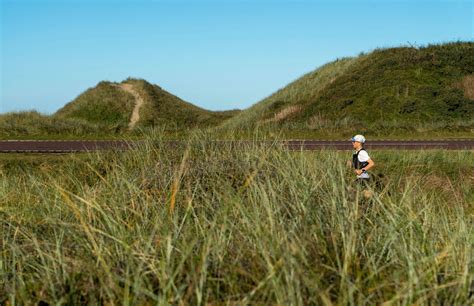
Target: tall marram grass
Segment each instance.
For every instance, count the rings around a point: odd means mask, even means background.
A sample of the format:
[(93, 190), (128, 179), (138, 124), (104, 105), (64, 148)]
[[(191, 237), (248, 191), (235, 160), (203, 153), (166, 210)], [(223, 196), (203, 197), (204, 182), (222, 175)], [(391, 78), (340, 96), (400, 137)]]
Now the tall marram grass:
[(471, 283), (473, 279), (473, 181), (472, 170), (474, 155), (472, 151), (388, 152), (371, 152), (384, 178), (371, 199), (365, 199), (348, 188), (353, 178), (344, 165), (348, 152), (290, 152), (275, 145), (252, 143), (233, 145), (208, 141), (206, 135), (198, 135), (181, 147), (166, 145), (152, 139), (133, 151), (100, 153), (76, 157), (62, 157), (57, 160), (2, 159), (0, 178), (0, 303), (33, 304), (41, 301), (53, 304), (180, 304), (335, 304), (468, 304), (473, 302)]

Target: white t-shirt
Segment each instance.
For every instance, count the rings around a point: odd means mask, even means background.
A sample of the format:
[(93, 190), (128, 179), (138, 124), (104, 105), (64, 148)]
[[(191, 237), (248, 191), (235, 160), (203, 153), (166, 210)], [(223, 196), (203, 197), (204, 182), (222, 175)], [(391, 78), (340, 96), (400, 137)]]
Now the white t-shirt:
[[(360, 150), (358, 156), (359, 163), (360, 162), (367, 162), (370, 158), (370, 157), (367, 152), (368, 151), (362, 150)], [(357, 178), (369, 178), (369, 174), (366, 172), (364, 172), (360, 174), (362, 175), (357, 175)]]

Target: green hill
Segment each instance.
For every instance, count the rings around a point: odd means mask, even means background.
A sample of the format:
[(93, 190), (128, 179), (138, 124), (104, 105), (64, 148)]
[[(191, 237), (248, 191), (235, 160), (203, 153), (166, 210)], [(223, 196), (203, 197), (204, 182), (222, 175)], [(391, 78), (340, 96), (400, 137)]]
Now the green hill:
[(185, 101), (155, 85), (149, 83), (143, 80), (129, 79), (125, 83), (132, 85), (136, 92), (141, 96), (144, 101), (143, 107), (140, 110), (140, 119), (138, 123), (139, 126), (165, 126), (180, 129), (184, 128), (207, 127), (216, 126), (240, 112), (239, 110), (221, 111), (211, 111), (203, 109)]
[(277, 128), (281, 130), (295, 130), (318, 131), (322, 133), (340, 133), (347, 130), (350, 135), (354, 130), (384, 135), (402, 129), (413, 132), (444, 129), (472, 131), (474, 114), (474, 42), (459, 42), (440, 45), (432, 45), (421, 48), (394, 48), (377, 50), (357, 57), (337, 60), (307, 74), (226, 122), (222, 127), (234, 129), (253, 129), (257, 127)]
[[(133, 129), (139, 127), (154, 127), (159, 126), (174, 129), (184, 129), (215, 126), (239, 112), (238, 110), (219, 112), (214, 112), (200, 108), (177, 97), (157, 86), (140, 79), (128, 79), (122, 83), (100, 82), (96, 87), (89, 89), (61, 109), (54, 115), (58, 118), (62, 118), (83, 120), (95, 124), (99, 123), (114, 126), (120, 130)], [(134, 110), (136, 114), (136, 123), (132, 119)], [(137, 102), (141, 105), (136, 109)]]
[(34, 111), (30, 111), (0, 114), (0, 139), (19, 138), (65, 138), (78, 137), (97, 138), (133, 134), (136, 130), (144, 131), (156, 127), (164, 131), (172, 132), (172, 135), (181, 135), (194, 128), (205, 128), (217, 126), (240, 112), (239, 110), (221, 111), (211, 111), (200, 108), (173, 95), (156, 85), (151, 84), (144, 80), (130, 78), (120, 83), (102, 81), (92, 88), (88, 89), (52, 115), (44, 115)]
[[(317, 97), (318, 93), (339, 76), (343, 74), (356, 60), (351, 58), (344, 58), (331, 63), (327, 64), (312, 72), (307, 74), (247, 109), (226, 122), (223, 127), (236, 128), (253, 128), (259, 125), (286, 121), (294, 118), (294, 114), (301, 111), (301, 106), (309, 101), (313, 101)], [(282, 113), (286, 113), (285, 117)]]

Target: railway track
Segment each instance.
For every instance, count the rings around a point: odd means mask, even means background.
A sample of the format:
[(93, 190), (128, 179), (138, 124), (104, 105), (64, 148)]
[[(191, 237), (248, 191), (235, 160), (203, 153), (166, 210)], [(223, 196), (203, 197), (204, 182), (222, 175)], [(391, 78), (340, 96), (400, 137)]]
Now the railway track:
[[(140, 144), (141, 141), (102, 140), (82, 141), (59, 140), (49, 141), (20, 140), (6, 140), (0, 142), (0, 153), (57, 153), (88, 152), (102, 150), (124, 150), (132, 148)], [(403, 141), (385, 140), (371, 141), (366, 143), (365, 147), (368, 149), (386, 149), (409, 150), (432, 149), (461, 150), (474, 150), (474, 139), (468, 139), (466, 140), (423, 140)], [(351, 150), (352, 148), (350, 141), (303, 140), (286, 140), (284, 141), (267, 141), (261, 143), (271, 145), (281, 145), (286, 147), (291, 150), (317, 150), (324, 149)], [(235, 145), (237, 148), (247, 144), (253, 143), (249, 141), (214, 141), (215, 143), (230, 144)], [(177, 141), (164, 141), (163, 143), (173, 146), (183, 144), (183, 142)]]

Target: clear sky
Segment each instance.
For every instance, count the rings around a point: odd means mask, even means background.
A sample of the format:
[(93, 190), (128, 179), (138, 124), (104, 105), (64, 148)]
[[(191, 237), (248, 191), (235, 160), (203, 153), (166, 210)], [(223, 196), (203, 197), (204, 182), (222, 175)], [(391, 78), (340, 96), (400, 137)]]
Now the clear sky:
[(459, 40), (473, 41), (473, 2), (459, 0), (407, 1), (327, 1), (255, 0), (251, 1), (147, 0), (1, 0), (1, 36), (0, 113), (12, 111), (35, 109), (44, 113), (52, 113), (101, 80), (121, 81), (129, 77), (143, 78), (192, 103), (208, 109), (219, 110), (248, 107), (295, 79), (323, 64), (340, 57), (352, 56), (381, 47), (390, 47), (411, 44), (421, 45)]

